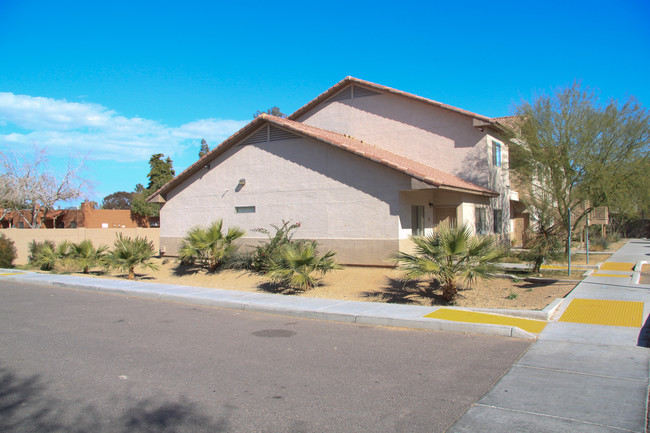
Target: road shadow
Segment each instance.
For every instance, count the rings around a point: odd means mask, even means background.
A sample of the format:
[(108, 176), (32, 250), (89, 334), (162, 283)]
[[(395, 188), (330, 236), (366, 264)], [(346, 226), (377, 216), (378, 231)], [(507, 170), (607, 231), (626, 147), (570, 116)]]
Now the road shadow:
[(424, 282), (417, 280), (405, 280), (387, 277), (384, 286), (376, 290), (364, 292), (360, 295), (367, 298), (373, 298), (382, 300), (383, 302), (401, 304), (421, 304), (422, 299), (431, 305), (449, 305), (442, 296), (442, 292), (438, 281)]
[(221, 432), (228, 431), (229, 425), (226, 415), (215, 419), (201, 412), (197, 405), (183, 398), (176, 401), (169, 401), (159, 398), (141, 400), (133, 397), (118, 396), (110, 400), (116, 404), (112, 407), (124, 408), (116, 413), (111, 411), (110, 415), (104, 414), (94, 405), (74, 407), (69, 403), (47, 395), (47, 385), (39, 375), (21, 377), (7, 368), (0, 366), (0, 431), (7, 432), (23, 431), (28, 432), (102, 433), (106, 432), (131, 433), (160, 432), (164, 433), (199, 432)]

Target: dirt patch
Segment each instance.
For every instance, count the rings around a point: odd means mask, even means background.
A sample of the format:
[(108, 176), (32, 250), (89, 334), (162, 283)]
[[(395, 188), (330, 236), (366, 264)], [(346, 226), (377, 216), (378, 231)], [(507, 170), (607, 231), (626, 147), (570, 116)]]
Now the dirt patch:
[[(442, 305), (441, 290), (425, 281), (415, 282), (404, 282), (400, 270), (386, 268), (346, 266), (325, 276), (316, 288), (296, 295), (306, 297), (373, 302), (385, 302), (416, 305)], [(542, 283), (516, 282), (502, 277), (477, 283), (475, 287), (460, 290), (456, 305), (464, 307), (522, 309), (542, 309), (555, 299), (563, 297), (575, 287), (575, 282)], [(277, 289), (269, 284), (267, 279), (262, 276), (243, 271), (225, 270), (215, 273), (209, 273), (204, 270), (190, 270), (179, 267), (175, 260), (164, 261), (157, 259), (158, 271), (146, 271), (136, 268), (137, 280), (169, 284), (266, 293), (278, 293)], [(126, 278), (122, 273), (103, 277)]]

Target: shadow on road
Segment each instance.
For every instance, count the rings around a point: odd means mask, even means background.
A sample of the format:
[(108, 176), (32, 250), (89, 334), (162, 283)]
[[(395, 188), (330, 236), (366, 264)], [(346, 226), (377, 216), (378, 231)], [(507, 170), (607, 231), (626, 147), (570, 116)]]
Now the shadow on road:
[(126, 408), (119, 412), (111, 415), (101, 414), (99, 409), (91, 404), (81, 407), (75, 407), (58, 399), (46, 396), (47, 388), (40, 376), (21, 377), (6, 368), (0, 367), (0, 431), (55, 432), (87, 433), (94, 432), (131, 432), (135, 433), (154, 432), (220, 432), (227, 431), (229, 427), (226, 417), (222, 417), (216, 421), (200, 412), (196, 405), (184, 399), (177, 401), (164, 401), (160, 399), (147, 399), (141, 400), (130, 397), (116, 397), (111, 400), (116, 402), (116, 406)]

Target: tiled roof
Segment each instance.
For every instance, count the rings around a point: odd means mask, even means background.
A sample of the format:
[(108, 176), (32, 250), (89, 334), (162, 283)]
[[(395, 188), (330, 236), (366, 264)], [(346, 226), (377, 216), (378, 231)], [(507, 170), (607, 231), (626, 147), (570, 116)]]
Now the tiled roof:
[(382, 92), (394, 94), (451, 111), (477, 119), (481, 120), (487, 123), (493, 123), (493, 119), (482, 115), (449, 105), (413, 94), (374, 83), (349, 76), (348, 76), (302, 107), (297, 110), (288, 117), (291, 121), (297, 119), (318, 104), (328, 99), (340, 90), (350, 84), (355, 84)]
[(493, 118), (492, 120), (510, 129), (515, 131), (519, 128), (522, 121), (522, 117), (517, 115), (512, 115), (514, 116), (509, 116)]
[(433, 186), (443, 189), (463, 191), (481, 195), (494, 196), (499, 195), (490, 189), (484, 188), (450, 174), (354, 138), (350, 136), (318, 128), (288, 119), (273, 116), (266, 114), (262, 114), (239, 131), (227, 139), (221, 144), (151, 195), (149, 200), (156, 201), (156, 195), (162, 196), (186, 179), (199, 170), (254, 131), (264, 122), (286, 129), (300, 135), (323, 142), (403, 173)]

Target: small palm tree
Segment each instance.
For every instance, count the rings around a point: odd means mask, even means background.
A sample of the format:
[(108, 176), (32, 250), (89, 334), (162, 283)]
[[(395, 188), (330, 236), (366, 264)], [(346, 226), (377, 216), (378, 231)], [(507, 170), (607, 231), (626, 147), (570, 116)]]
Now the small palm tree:
[(318, 255), (316, 241), (302, 243), (290, 243), (281, 246), (278, 255), (272, 258), (270, 264), (267, 276), (276, 283), (281, 285), (303, 291), (313, 288), (318, 279), (313, 274), (323, 275), (330, 271), (341, 268), (335, 262), (333, 258), (335, 252), (329, 251), (322, 256)]
[(119, 233), (113, 247), (106, 257), (106, 261), (109, 265), (120, 269), (124, 271), (128, 271), (128, 279), (132, 280), (135, 279), (135, 267), (139, 266), (153, 270), (159, 269), (156, 265), (150, 262), (155, 253), (154, 243), (145, 237), (137, 237), (133, 239), (129, 237), (124, 237)]
[(82, 268), (84, 274), (88, 274), (90, 268), (97, 266), (103, 259), (108, 248), (107, 246), (103, 245), (95, 249), (90, 240), (85, 240), (79, 243), (72, 243), (70, 246), (70, 255), (78, 266)]
[(410, 280), (425, 277), (435, 278), (440, 281), (443, 289), (443, 298), (449, 302), (455, 301), (458, 291), (458, 285), (460, 281), (471, 285), (479, 279), (489, 279), (496, 268), (493, 264), (506, 254), (506, 250), (498, 245), (497, 237), (491, 236), (473, 236), (468, 226), (458, 227), (443, 225), (434, 234), (423, 237), (411, 237), (416, 246), (414, 254), (398, 252), (398, 261), (405, 269), (405, 279)]
[(224, 262), (236, 249), (234, 241), (241, 237), (245, 234), (244, 230), (236, 227), (230, 227), (225, 235), (222, 231), (224, 222), (220, 219), (210, 224), (207, 228), (199, 227), (195, 227), (191, 229), (181, 243), (179, 251), (179, 257), (184, 264), (192, 264), (198, 261), (202, 265), (207, 267), (210, 271), (214, 271), (221, 266)]
[(53, 270), (58, 263), (68, 258), (70, 254), (70, 244), (66, 239), (57, 245), (52, 242), (47, 241), (35, 248), (33, 259), (33, 263), (42, 270)]

